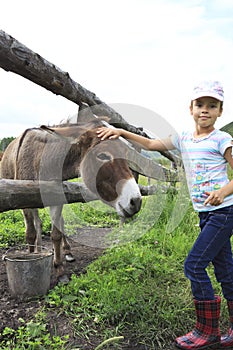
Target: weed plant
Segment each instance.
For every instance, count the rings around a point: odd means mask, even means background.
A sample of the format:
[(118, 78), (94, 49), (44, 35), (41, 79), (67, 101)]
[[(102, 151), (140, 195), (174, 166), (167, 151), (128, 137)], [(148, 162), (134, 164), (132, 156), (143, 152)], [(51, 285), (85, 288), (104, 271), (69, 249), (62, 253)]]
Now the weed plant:
[(22, 325), (16, 330), (6, 327), (1, 334), (1, 350), (46, 350), (48, 349), (65, 350), (65, 345), (67, 344), (68, 336), (61, 337), (57, 335), (51, 336), (47, 330), (46, 320), (46, 316), (44, 312), (40, 311), (36, 314), (35, 319), (26, 323), (21, 317), (19, 320)]

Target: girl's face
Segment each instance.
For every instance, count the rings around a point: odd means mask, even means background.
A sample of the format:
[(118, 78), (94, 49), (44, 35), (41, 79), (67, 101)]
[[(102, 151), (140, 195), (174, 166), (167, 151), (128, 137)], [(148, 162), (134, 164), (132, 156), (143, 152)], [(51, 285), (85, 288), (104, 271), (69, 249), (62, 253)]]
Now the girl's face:
[(217, 118), (221, 116), (222, 112), (222, 105), (220, 101), (214, 98), (210, 97), (202, 97), (192, 101), (190, 108), (190, 112), (193, 117), (195, 122), (198, 127), (208, 129), (214, 129), (214, 125), (216, 121)]

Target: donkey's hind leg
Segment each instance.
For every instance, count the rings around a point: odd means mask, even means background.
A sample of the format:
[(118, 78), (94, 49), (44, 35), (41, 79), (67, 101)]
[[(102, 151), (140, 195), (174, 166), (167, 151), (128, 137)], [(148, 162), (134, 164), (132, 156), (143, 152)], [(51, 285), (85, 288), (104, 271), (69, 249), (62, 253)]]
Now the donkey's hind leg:
[(37, 231), (35, 246), (36, 244), (36, 251), (39, 252), (41, 251), (42, 243), (42, 223), (39, 216), (39, 212), (38, 209), (33, 209), (34, 223), (35, 229), (36, 227), (36, 233)]
[(34, 252), (35, 245), (39, 242), (41, 246), (41, 222), (39, 218), (38, 209), (23, 209), (24, 220), (26, 228), (26, 241), (29, 246), (29, 252)]
[(54, 206), (50, 207), (50, 215), (52, 223), (52, 227), (51, 238), (53, 244), (54, 252), (54, 266), (58, 268), (62, 266), (61, 247), (62, 240), (63, 234), (63, 223), (61, 217), (62, 210), (63, 206)]

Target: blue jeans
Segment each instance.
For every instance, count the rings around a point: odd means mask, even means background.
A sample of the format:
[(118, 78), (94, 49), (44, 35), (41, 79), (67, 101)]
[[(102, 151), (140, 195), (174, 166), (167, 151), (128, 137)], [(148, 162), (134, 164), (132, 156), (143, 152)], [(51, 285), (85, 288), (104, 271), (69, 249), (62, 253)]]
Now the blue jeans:
[(233, 300), (233, 262), (230, 238), (233, 232), (233, 205), (208, 212), (200, 212), (199, 214), (201, 231), (186, 260), (184, 266), (185, 275), (190, 281), (193, 295), (196, 300), (214, 300), (214, 291), (209, 277), (206, 271), (207, 266), (212, 262), (216, 278), (221, 285), (224, 297), (228, 300)]

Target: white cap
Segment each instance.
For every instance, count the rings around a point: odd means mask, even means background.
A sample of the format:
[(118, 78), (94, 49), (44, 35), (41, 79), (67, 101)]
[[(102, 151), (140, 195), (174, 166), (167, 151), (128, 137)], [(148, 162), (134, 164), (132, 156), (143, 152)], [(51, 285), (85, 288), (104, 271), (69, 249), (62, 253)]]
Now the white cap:
[(224, 99), (224, 93), (222, 85), (217, 81), (202, 81), (204, 82), (200, 82), (196, 87), (195, 85), (191, 98), (191, 100), (194, 100), (203, 97), (212, 97), (220, 101), (223, 101)]

